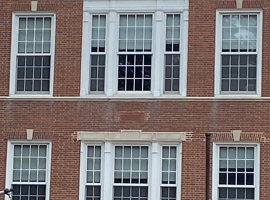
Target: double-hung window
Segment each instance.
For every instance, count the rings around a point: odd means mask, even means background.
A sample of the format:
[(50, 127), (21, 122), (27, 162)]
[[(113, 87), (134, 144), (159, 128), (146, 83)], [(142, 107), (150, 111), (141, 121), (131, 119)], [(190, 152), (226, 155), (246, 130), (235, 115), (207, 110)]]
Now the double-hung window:
[(143, 200), (173, 200), (180, 199), (180, 159), (180, 145), (178, 144), (146, 144), (123, 144), (107, 142), (104, 144), (92, 144), (82, 143), (81, 175), (80, 200), (88, 200), (93, 199), (98, 200), (102, 199), (107, 200), (111, 199), (116, 200), (136, 199)]
[(53, 80), (54, 43), (54, 15), (22, 15), (14, 14), (13, 25), (13, 32), (11, 66), (11, 73), (10, 94), (21, 94), (26, 95), (45, 94), (52, 94)]
[(114, 173), (114, 182), (113, 187), (114, 195), (113, 193), (114, 200), (118, 200), (127, 198), (130, 199), (137, 198), (141, 200), (147, 200), (148, 194), (149, 178), (149, 169), (148, 165), (149, 163), (149, 146), (115, 146)]
[(229, 94), (234, 95), (260, 95), (261, 91), (261, 50), (262, 46), (261, 41), (262, 34), (261, 29), (261, 12), (243, 12), (235, 13), (225, 12), (227, 13), (219, 12), (217, 14), (217, 37), (216, 53), (216, 89), (215, 93), (225, 95)]
[(213, 170), (213, 199), (224, 200), (235, 199), (258, 200), (259, 198), (259, 145), (214, 145), (214, 149)]
[(165, 56), (165, 93), (174, 93), (179, 91), (180, 83), (180, 23), (181, 15), (179, 14), (167, 14), (166, 17), (166, 35)]
[(124, 15), (120, 14), (119, 34), (119, 38), (118, 61), (119, 59), (118, 68), (118, 91), (150, 91), (151, 87), (151, 80), (152, 46), (152, 15), (148, 14), (135, 14)]
[(91, 43), (90, 64), (90, 92), (93, 93), (103, 93), (104, 89), (105, 66), (106, 50), (105, 45), (106, 39), (105, 41), (106, 31), (106, 15), (92, 15), (92, 32)]
[(50, 144), (42, 143), (31, 143), (9, 143), (7, 156), (8, 160), (7, 171), (7, 183), (10, 187), (14, 189), (13, 196), (13, 200), (34, 199), (45, 200), (49, 200), (50, 174)]
[(183, 0), (177, 1), (167, 1), (159, 2), (161, 8), (157, 8), (156, 2), (152, 1), (148, 1), (141, 5), (136, 1), (130, 1), (124, 0), (116, 1), (112, 4), (108, 1), (85, 1), (84, 6), (83, 40), (82, 47), (82, 61), (81, 88), (80, 95), (94, 98), (108, 96), (121, 97), (130, 96), (136, 97), (145, 96), (149, 97), (154, 96), (160, 97), (168, 95), (181, 96), (186, 96), (187, 57), (188, 35), (188, 2)]

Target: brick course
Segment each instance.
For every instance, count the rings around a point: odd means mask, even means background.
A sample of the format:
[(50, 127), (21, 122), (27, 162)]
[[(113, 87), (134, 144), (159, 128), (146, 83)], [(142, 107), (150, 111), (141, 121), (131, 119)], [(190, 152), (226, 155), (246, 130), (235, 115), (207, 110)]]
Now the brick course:
[[(0, 122), (0, 158), (6, 158), (7, 141), (14, 139), (26, 139), (26, 129), (34, 129), (34, 139), (52, 140), (51, 189), (50, 199), (54, 200), (61, 199), (74, 200), (78, 199), (80, 160), (80, 142), (76, 138), (77, 131), (103, 131), (138, 130), (149, 132), (159, 131), (164, 132), (188, 132), (187, 140), (183, 142), (181, 200), (201, 200), (205, 198), (205, 132), (212, 132), (212, 142), (219, 141), (233, 142), (231, 130), (242, 130), (241, 141), (254, 142), (260, 142), (261, 163), (260, 200), (268, 200), (270, 195), (269, 180), (270, 154), (269, 149), (270, 131), (270, 99), (248, 100), (219, 100), (205, 97), (213, 97), (214, 93), (215, 36), (215, 19), (216, 9), (226, 8), (231, 9), (235, 8), (235, 0), (190, 0), (189, 19), (189, 33), (188, 82), (187, 91), (188, 97), (202, 97), (198, 99), (192, 98), (188, 99), (158, 100), (147, 99), (143, 100), (95, 100), (74, 98), (79, 96), (80, 84), (82, 29), (82, 12), (83, 4), (82, 0), (43, 0), (38, 2), (38, 10), (56, 12), (55, 74), (54, 79), (54, 99), (18, 99), (6, 98), (9, 94), (10, 59), (10, 48), (12, 21), (12, 11), (30, 11), (30, 0), (0, 0)], [(262, 97), (270, 97), (270, 71), (268, 67), (269, 59), (268, 52), (269, 46), (270, 0), (244, 0), (243, 8), (263, 8), (263, 34)], [(0, 163), (0, 189), (5, 187), (6, 160), (2, 159)], [(63, 96), (71, 97), (67, 99), (59, 98)]]

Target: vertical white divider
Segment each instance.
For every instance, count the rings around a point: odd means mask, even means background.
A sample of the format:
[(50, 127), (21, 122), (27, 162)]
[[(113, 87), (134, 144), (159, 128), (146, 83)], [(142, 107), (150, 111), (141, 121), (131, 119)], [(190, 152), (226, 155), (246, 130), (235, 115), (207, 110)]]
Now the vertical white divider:
[(117, 27), (117, 13), (113, 11), (112, 10), (109, 14), (109, 21), (108, 32), (106, 40), (108, 49), (107, 47), (106, 52), (107, 52), (106, 67), (106, 75), (107, 79), (106, 88), (106, 95), (108, 96), (112, 96), (116, 93), (117, 89), (117, 83), (116, 85), (117, 77), (117, 55), (118, 47), (117, 43), (118, 41), (118, 37), (117, 32), (118, 34)]
[(112, 193), (113, 177), (113, 173), (114, 163), (112, 157), (112, 145), (110, 142), (106, 141), (105, 143), (104, 156), (104, 162), (103, 169), (104, 173), (103, 180), (102, 195), (102, 199), (105, 200), (111, 200), (113, 195)]
[(154, 20), (153, 31), (153, 46), (152, 50), (153, 54), (152, 71), (153, 74), (152, 79), (153, 81), (152, 86), (153, 96), (160, 96), (162, 92), (161, 91), (162, 86), (163, 82), (163, 74), (164, 52), (164, 32), (163, 27), (164, 15), (162, 11), (156, 11)]
[(153, 199), (157, 200), (160, 199), (160, 192), (156, 192), (159, 191), (160, 183), (159, 174), (161, 173), (160, 170), (160, 157), (159, 150), (160, 146), (157, 142), (153, 142), (152, 144), (152, 148), (151, 167), (151, 171), (149, 170), (151, 173), (151, 177), (149, 181), (151, 184), (149, 184), (150, 186), (150, 197), (147, 199)]

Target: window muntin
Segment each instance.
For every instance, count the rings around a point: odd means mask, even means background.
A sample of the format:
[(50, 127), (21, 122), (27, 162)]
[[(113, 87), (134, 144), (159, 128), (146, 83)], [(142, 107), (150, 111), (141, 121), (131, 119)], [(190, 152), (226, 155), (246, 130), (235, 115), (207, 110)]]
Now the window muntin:
[(148, 154), (148, 146), (115, 146), (115, 158), (114, 163), (115, 161), (114, 170), (114, 198), (115, 200), (119, 199), (137, 197), (141, 200), (146, 200), (148, 195)]
[(101, 146), (88, 146), (87, 151), (87, 167), (86, 171), (87, 173), (86, 184), (86, 199), (93, 199), (97, 200), (101, 198)]
[(221, 93), (256, 93), (257, 83), (257, 76), (258, 38), (258, 14), (222, 14), (222, 34), (221, 57)]
[(13, 196), (13, 200), (26, 199), (34, 199), (45, 200), (46, 198), (47, 183), (48, 163), (48, 145), (39, 144), (39, 145), (35, 144), (27, 145), (15, 144), (13, 154), (13, 167), (12, 188), (14, 189)]
[(119, 30), (119, 38), (118, 61), (118, 91), (151, 91), (151, 82), (152, 48), (152, 15), (148, 14), (130, 14), (128, 15), (120, 15)]
[(180, 32), (180, 23), (181, 15), (179, 14), (167, 14), (166, 17), (166, 34), (165, 55), (165, 83), (164, 92), (167, 93), (177, 93), (179, 92), (180, 84)]
[(162, 149), (162, 170), (161, 189), (161, 196), (162, 200), (176, 200), (177, 188), (177, 173), (176, 175), (177, 169), (177, 147), (175, 146), (163, 146)]
[(255, 198), (255, 164), (256, 160), (255, 153), (255, 147), (249, 146), (247, 147), (243, 146), (239, 147), (229, 146), (220, 146), (219, 149), (218, 170), (219, 174), (218, 191), (219, 200), (239, 199), (243, 199), (254, 200)]
[(105, 75), (106, 50), (106, 44), (105, 46), (106, 36), (106, 15), (92, 15), (92, 21), (91, 38), (91, 42), (90, 63), (90, 93), (104, 93)]
[(48, 16), (18, 16), (18, 40), (16, 56), (16, 93), (49, 93), (50, 89), (50, 81), (51, 77), (50, 73), (51, 69), (52, 37), (52, 17)]
[[(158, 143), (146, 144), (122, 144), (109, 142), (105, 142), (105, 144), (88, 144), (82, 143), (81, 174), (80, 199), (88, 200), (92, 199), (99, 200), (104, 198), (108, 198), (116, 200), (137, 199), (144, 200), (151, 199), (149, 195), (155, 192), (157, 194), (157, 199), (172, 199), (180, 198), (180, 178), (181, 166), (179, 150), (181, 144), (169, 144), (169, 142), (164, 143), (163, 145)], [(98, 172), (97, 179), (94, 178), (96, 172)], [(89, 173), (91, 173), (91, 178), (89, 179)], [(163, 163), (163, 167), (162, 169), (161, 163)], [(103, 162), (106, 167), (103, 167)]]

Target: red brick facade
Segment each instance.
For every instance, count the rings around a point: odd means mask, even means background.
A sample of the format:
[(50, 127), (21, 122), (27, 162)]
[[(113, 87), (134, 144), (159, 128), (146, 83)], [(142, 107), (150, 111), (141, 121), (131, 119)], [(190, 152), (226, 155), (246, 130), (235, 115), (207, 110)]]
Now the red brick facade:
[(243, 0), (243, 8), (259, 8), (263, 10), (262, 82), (262, 98), (254, 99), (214, 99), (215, 42), (215, 29), (216, 9), (232, 9), (236, 7), (235, 0), (189, 0), (189, 36), (187, 90), (187, 98), (126, 100), (122, 99), (96, 99), (78, 98), (80, 93), (81, 59), (83, 0), (46, 0), (38, 1), (38, 11), (51, 11), (56, 13), (55, 63), (54, 82), (54, 98), (34, 99), (9, 98), (9, 89), (12, 17), (12, 12), (19, 11), (30, 11), (31, 0), (0, 0), (0, 123), (0, 182), (0, 189), (5, 187), (7, 145), (7, 141), (13, 139), (26, 139), (26, 129), (34, 129), (34, 139), (46, 139), (52, 141), (51, 184), (50, 199), (55, 200), (59, 199), (75, 200), (79, 199), (80, 155), (80, 141), (77, 141), (77, 131), (100, 131), (141, 130), (145, 132), (188, 132), (187, 139), (182, 144), (182, 177), (181, 200), (200, 200), (205, 199), (205, 132), (212, 132), (212, 141), (233, 141), (231, 130), (242, 130), (241, 141), (260, 143), (260, 200), (268, 200), (270, 195), (269, 184), (270, 150), (270, 114), (270, 70), (268, 70), (270, 37), (269, 25), (270, 19), (270, 0)]

